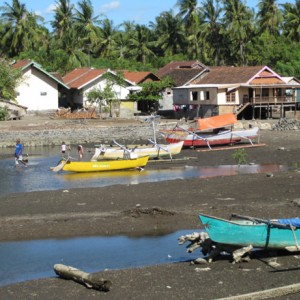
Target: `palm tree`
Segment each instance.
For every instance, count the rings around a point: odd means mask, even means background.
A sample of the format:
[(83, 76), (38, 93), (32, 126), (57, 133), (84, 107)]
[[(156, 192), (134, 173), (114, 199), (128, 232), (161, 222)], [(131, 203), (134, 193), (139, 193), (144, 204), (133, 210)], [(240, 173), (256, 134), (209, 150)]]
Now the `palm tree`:
[(199, 54), (199, 40), (198, 42), (199, 34), (199, 29), (201, 21), (201, 16), (199, 8), (197, 6), (197, 0), (178, 0), (176, 4), (177, 7), (179, 7), (179, 12), (178, 14), (182, 19), (184, 26), (185, 24), (188, 41), (190, 41), (188, 48), (189, 50), (190, 48), (191, 55), (193, 58), (197, 58)]
[(230, 54), (234, 61), (238, 61), (238, 65), (247, 65), (246, 51), (247, 45), (251, 40), (254, 30), (254, 24), (253, 20), (254, 14), (253, 10), (251, 10), (240, 0), (223, 0), (225, 13), (223, 18), (224, 26), (224, 33), (227, 39), (227, 42), (229, 46)]
[(161, 48), (164, 52), (164, 55), (168, 56), (172, 56), (176, 54), (181, 53), (184, 49), (186, 43), (186, 39), (184, 31), (181, 20), (179, 16), (174, 16), (173, 11), (164, 12), (159, 15), (156, 19), (156, 24), (153, 23), (151, 24), (154, 30), (154, 32), (157, 37), (157, 46)]
[(119, 31), (118, 30), (114, 36), (114, 46), (111, 52), (112, 56), (117, 58), (119, 59), (123, 59), (127, 57), (128, 55), (129, 45), (129, 39), (127, 35), (126, 37), (126, 33)]
[(54, 11), (54, 20), (50, 22), (54, 30), (54, 34), (57, 39), (63, 39), (64, 37), (67, 33), (72, 28), (74, 21), (74, 17), (73, 13), (74, 5), (70, 4), (70, 0), (57, 0), (56, 3), (56, 7)]
[(148, 58), (152, 57), (156, 57), (152, 49), (154, 47), (154, 43), (152, 38), (150, 29), (144, 25), (136, 25), (135, 34), (130, 40), (130, 49), (129, 54), (131, 57), (144, 64), (146, 64)]
[(295, 4), (290, 3), (286, 3), (282, 5), (283, 7), (283, 12), (284, 26), (283, 24), (284, 33), (287, 37), (297, 42), (300, 42), (300, 0), (296, 0)]
[(68, 59), (66, 69), (68, 71), (78, 67), (82, 67), (88, 65), (88, 56), (81, 50), (83, 49), (77, 46), (80, 44), (80, 39), (79, 39), (77, 31), (74, 29), (70, 29), (64, 36), (64, 46), (65, 46), (64, 50), (67, 55)]
[(198, 14), (199, 10), (197, 7), (197, 0), (178, 0), (176, 4), (179, 8), (179, 12), (178, 15), (183, 18), (183, 23), (184, 23), (186, 27), (188, 32), (192, 33), (195, 23), (198, 23), (198, 19), (199, 15)]
[(259, 9), (258, 14), (257, 12), (258, 22), (259, 28), (261, 33), (265, 31), (268, 31), (271, 35), (276, 36), (274, 37), (279, 36), (280, 31), (282, 24), (283, 19), (282, 18), (282, 14), (276, 3), (276, 0), (261, 0), (258, 5)]
[(221, 51), (224, 46), (223, 37), (221, 33), (222, 26), (221, 19), (222, 8), (219, 5), (219, 0), (206, 0), (202, 5), (201, 10), (203, 17), (203, 22), (201, 25), (201, 34), (202, 48), (205, 49), (205, 53), (208, 53), (208, 57), (213, 58), (214, 64), (217, 65), (220, 63)]
[(100, 28), (100, 41), (98, 49), (100, 56), (105, 57), (110, 57), (115, 48), (115, 40), (114, 40), (116, 32), (116, 28), (114, 26), (113, 21), (110, 20), (106, 18), (107, 19), (102, 20)]
[(81, 39), (82, 46), (88, 45), (88, 51), (89, 51), (99, 45), (99, 41), (100, 31), (98, 26), (97, 28), (97, 24), (100, 24), (99, 16), (94, 16), (94, 10), (90, 0), (83, 0), (78, 3), (79, 9), (75, 9), (74, 24), (76, 30)]
[(12, 5), (9, 5), (6, 1), (4, 6), (0, 7), (3, 25), (1, 33), (1, 45), (6, 48), (10, 56), (15, 56), (24, 51), (37, 48), (37, 45), (41, 45), (42, 38), (40, 38), (45, 32), (44, 28), (37, 23), (43, 20), (41, 17), (33, 13), (29, 13), (26, 8), (25, 4), (21, 4), (19, 0), (13, 0)]

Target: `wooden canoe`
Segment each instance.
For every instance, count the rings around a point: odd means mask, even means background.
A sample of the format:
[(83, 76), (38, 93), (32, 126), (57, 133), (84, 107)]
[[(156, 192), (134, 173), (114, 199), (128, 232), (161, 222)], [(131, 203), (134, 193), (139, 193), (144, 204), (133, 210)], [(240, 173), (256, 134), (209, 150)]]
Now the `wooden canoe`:
[(251, 245), (255, 248), (274, 249), (285, 249), (289, 251), (300, 251), (300, 248), (298, 242), (300, 243), (300, 219), (298, 218), (287, 219), (265, 220), (254, 218), (234, 215), (235, 219), (233, 220), (227, 220), (203, 214), (199, 214), (199, 217), (209, 236), (212, 241), (222, 244), (234, 246), (245, 247)]
[(79, 161), (81, 162), (67, 161), (63, 166), (61, 170), (71, 172), (99, 172), (108, 171), (123, 170), (134, 169), (146, 166), (149, 158), (149, 156), (139, 157), (141, 158), (131, 159), (109, 160), (98, 161), (96, 162), (91, 161), (85, 162)]

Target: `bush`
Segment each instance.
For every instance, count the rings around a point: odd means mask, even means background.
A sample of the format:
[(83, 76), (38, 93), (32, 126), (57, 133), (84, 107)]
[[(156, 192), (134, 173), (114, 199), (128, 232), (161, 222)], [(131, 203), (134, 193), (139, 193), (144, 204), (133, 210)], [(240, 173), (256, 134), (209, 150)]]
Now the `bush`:
[(4, 121), (8, 119), (9, 115), (9, 112), (7, 107), (5, 106), (6, 107), (1, 108), (3, 107), (0, 107), (0, 121)]

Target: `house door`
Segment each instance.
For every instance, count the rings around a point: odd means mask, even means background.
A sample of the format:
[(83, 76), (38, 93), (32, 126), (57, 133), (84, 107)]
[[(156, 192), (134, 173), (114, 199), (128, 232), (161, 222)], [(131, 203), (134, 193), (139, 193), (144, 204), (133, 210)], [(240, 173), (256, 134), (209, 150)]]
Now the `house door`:
[(250, 102), (252, 101), (253, 97), (253, 89), (251, 88), (252, 89), (248, 89), (249, 98)]

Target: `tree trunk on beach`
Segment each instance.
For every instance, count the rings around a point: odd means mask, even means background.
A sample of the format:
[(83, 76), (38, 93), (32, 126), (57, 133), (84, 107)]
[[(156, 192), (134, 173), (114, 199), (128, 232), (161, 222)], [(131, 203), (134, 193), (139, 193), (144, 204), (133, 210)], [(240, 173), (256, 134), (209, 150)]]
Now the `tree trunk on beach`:
[(60, 264), (55, 264), (54, 266), (54, 270), (57, 275), (64, 279), (71, 280), (72, 280), (79, 283), (84, 285), (88, 288), (91, 288), (102, 291), (107, 292), (109, 291), (112, 284), (111, 281), (104, 279), (92, 274), (84, 272), (80, 270), (73, 267)]

